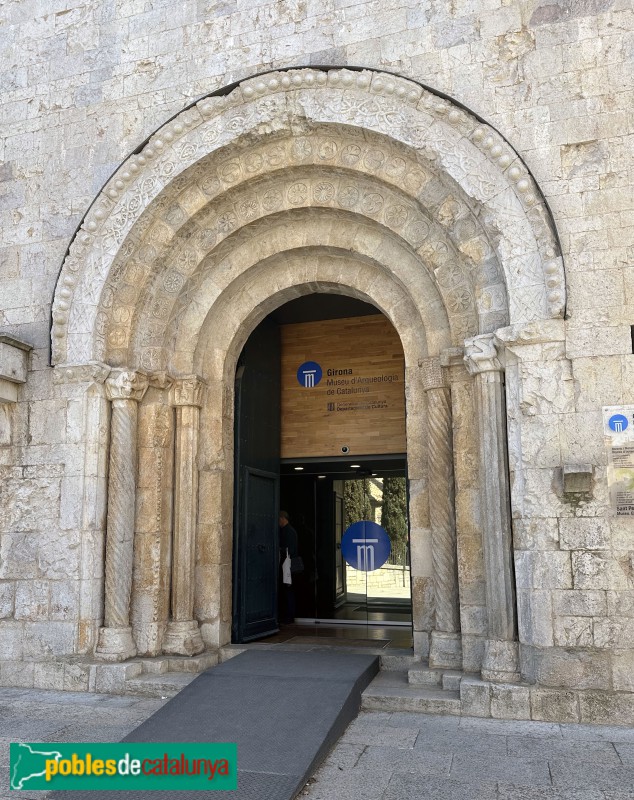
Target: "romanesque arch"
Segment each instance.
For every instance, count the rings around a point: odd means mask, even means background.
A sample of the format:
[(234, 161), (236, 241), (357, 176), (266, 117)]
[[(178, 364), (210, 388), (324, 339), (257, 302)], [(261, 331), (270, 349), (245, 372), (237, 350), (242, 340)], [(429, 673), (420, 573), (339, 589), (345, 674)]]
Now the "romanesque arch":
[[(53, 306), (52, 357), (60, 381), (91, 383), (93, 411), (109, 428), (109, 473), (93, 476), (107, 502), (104, 623), (94, 602), (86, 621), (85, 650), (93, 649), (101, 625), (97, 654), (117, 661), (140, 652), (196, 652), (202, 645), (219, 646), (228, 641), (230, 620), (232, 375), (240, 348), (259, 320), (287, 299), (319, 289), (350, 294), (371, 301), (389, 317), (402, 339), (406, 358), (408, 432), (414, 553), (418, 582), (415, 587), (416, 647), (440, 665), (483, 669), (483, 673), (512, 680), (518, 673), (509, 522), (502, 347), (516, 336), (543, 341), (564, 314), (565, 291), (562, 261), (547, 207), (526, 166), (498, 133), (462, 108), (406, 79), (371, 71), (301, 69), (266, 74), (194, 104), (164, 126), (112, 176), (88, 212), (71, 245), (60, 275)], [(86, 430), (86, 446), (105, 454), (107, 445)], [(486, 479), (484, 465), (500, 476), (499, 485)], [(103, 519), (93, 512), (94, 526), (103, 533)], [(172, 529), (171, 497), (177, 498)], [(171, 620), (167, 611), (171, 573)]]

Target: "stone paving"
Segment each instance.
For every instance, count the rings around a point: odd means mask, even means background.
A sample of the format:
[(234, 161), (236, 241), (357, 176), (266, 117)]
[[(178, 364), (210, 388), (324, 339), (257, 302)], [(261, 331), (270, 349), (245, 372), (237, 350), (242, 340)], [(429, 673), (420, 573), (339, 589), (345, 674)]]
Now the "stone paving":
[(475, 800), (634, 800), (634, 732), (633, 728), (490, 720), (467, 717), (446, 717), (404, 712), (393, 713), (363, 712), (350, 726), (302, 794), (302, 800)]
[[(634, 732), (633, 728), (490, 720), (465, 717), (446, 717), (404, 712), (392, 713), (362, 712), (348, 729), (301, 795), (302, 800), (469, 800), (634, 800)], [(0, 800), (35, 800), (48, 796), (43, 792), (8, 792), (9, 745), (10, 741), (118, 741), (163, 705), (164, 700), (106, 695), (0, 688)]]
[(98, 742), (119, 741), (164, 704), (167, 700), (88, 693), (6, 688), (0, 688), (0, 800), (33, 800), (50, 796), (50, 792), (9, 791), (9, 744), (13, 741), (40, 742), (60, 742), (79, 741)]

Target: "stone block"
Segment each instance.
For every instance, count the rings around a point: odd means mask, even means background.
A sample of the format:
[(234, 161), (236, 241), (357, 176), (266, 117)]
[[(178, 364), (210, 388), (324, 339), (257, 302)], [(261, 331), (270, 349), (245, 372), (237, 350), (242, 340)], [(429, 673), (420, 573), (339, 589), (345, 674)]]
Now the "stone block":
[(460, 692), (461, 710), (464, 715), (470, 716), (487, 718), (491, 716), (491, 684), (487, 682), (472, 678), (463, 678), (460, 685)]
[(15, 618), (23, 620), (37, 620), (48, 619), (49, 615), (49, 581), (34, 580), (16, 581), (15, 606)]
[(82, 524), (83, 498), (83, 482), (81, 477), (74, 477), (62, 478), (60, 486), (60, 497), (59, 528), (62, 530), (76, 530), (80, 528)]
[(634, 722), (634, 694), (627, 694), (622, 692), (614, 693), (603, 691), (586, 691), (579, 694), (580, 716), (580, 722), (585, 723), (609, 725), (625, 725), (632, 726)]
[(24, 628), (23, 623), (19, 622), (2, 621), (0, 624), (0, 661), (18, 661), (22, 659), (24, 651)]
[(559, 542), (562, 550), (605, 550), (610, 548), (610, 528), (608, 519), (575, 517), (576, 518), (563, 518), (559, 520)]
[(531, 719), (549, 722), (579, 722), (579, 712), (578, 693), (573, 691), (555, 691), (538, 688), (530, 688)]
[(543, 647), (552, 646), (553, 642), (553, 625), (551, 592), (540, 590), (517, 590), (517, 606), (519, 641), (524, 644), (534, 645)]
[(593, 622), (591, 618), (585, 617), (559, 617), (554, 620), (554, 645), (562, 647), (590, 647), (594, 644), (593, 633)]
[(484, 656), (485, 642), (485, 636), (478, 636), (462, 633), (462, 640), (463, 670), (466, 672), (476, 673), (480, 672), (482, 665)]
[(15, 581), (0, 581), (0, 620), (13, 617), (14, 611), (15, 587)]
[(580, 551), (571, 551), (573, 582), (575, 589), (628, 589), (628, 580), (617, 560), (602, 552)]
[(487, 610), (485, 606), (475, 606), (460, 604), (460, 628), (462, 633), (473, 634), (486, 635), (487, 631)]
[(79, 618), (80, 609), (79, 604), (79, 581), (68, 580), (66, 581), (53, 581), (49, 582), (50, 594), (50, 616), (51, 620), (65, 621)]
[(90, 691), (90, 666), (87, 664), (67, 662), (64, 666), (64, 676), (63, 687), (65, 691), (77, 691), (86, 692)]
[[(5, 482), (5, 491), (0, 497), (0, 518), (3, 522), (3, 527), (15, 537), (19, 532), (27, 532), (32, 533), (48, 526), (52, 529), (56, 527), (59, 504), (59, 479), (43, 477), (29, 478)], [(3, 541), (4, 546), (12, 544)]]
[(516, 584), (518, 589), (563, 589), (572, 588), (572, 576), (569, 552), (550, 552), (544, 553), (529, 551), (515, 551), (515, 564)]
[(519, 686), (511, 684), (491, 684), (490, 699), (491, 717), (498, 719), (530, 719), (530, 701), (529, 688), (525, 686)]
[(415, 630), (424, 630), (429, 631), (433, 626), (433, 616), (434, 612), (433, 601), (433, 582), (431, 578), (425, 577), (412, 577), (411, 582), (413, 619), (413, 625)]
[(37, 662), (34, 666), (33, 684), (34, 688), (60, 691), (64, 689), (64, 680), (65, 664), (62, 662), (54, 662)]
[(610, 591), (606, 592), (608, 608), (607, 616), (612, 617), (634, 617), (634, 590), (624, 590), (620, 591)]
[(634, 619), (628, 618), (621, 619), (607, 618), (594, 618), (594, 646), (601, 648), (614, 648), (619, 649), (634, 648)]
[(24, 630), (24, 654), (26, 658), (39, 659), (73, 654), (75, 649), (76, 623), (72, 622), (52, 622), (33, 622), (25, 623)]
[(429, 643), (430, 637), (428, 631), (421, 631), (413, 630), (413, 649), (415, 654), (424, 658), (428, 657), (430, 644)]
[(542, 551), (559, 549), (559, 537), (558, 520), (554, 518), (546, 518), (535, 517), (524, 519), (513, 519), (513, 528), (514, 545), (517, 550), (535, 550)]
[(576, 406), (578, 410), (592, 410), (602, 406), (621, 402), (620, 394), (615, 398), (615, 393), (621, 385), (622, 377), (621, 364), (618, 355), (608, 358), (595, 357), (591, 358), (577, 358), (572, 363), (573, 374), (578, 391)]
[(525, 677), (545, 687), (573, 689), (599, 689), (606, 690), (610, 688), (611, 670), (611, 660), (609, 651), (597, 650), (553, 647), (549, 649), (539, 650), (533, 648), (528, 668), (530, 672)]
[(460, 669), (462, 666), (462, 656), (461, 637), (459, 633), (445, 633), (440, 631), (432, 630), (430, 640), (429, 664), (431, 668), (436, 668), (441, 667), (451, 669)]
[(0, 661), (0, 685), (8, 687), (22, 687), (29, 688), (34, 686), (34, 670), (35, 664), (32, 662), (17, 660), (19, 661)]
[(613, 550), (618, 551), (634, 551), (634, 526), (630, 518), (610, 518), (609, 523), (611, 530), (611, 545)]
[(142, 665), (140, 661), (132, 661), (132, 662), (113, 664), (101, 664), (96, 666), (95, 673), (95, 691), (105, 693), (119, 693), (124, 692), (126, 680), (140, 676), (142, 672)]
[(50, 444), (61, 444), (66, 428), (66, 402), (62, 400), (43, 400), (30, 403), (29, 424), (30, 443), (35, 445)]
[(626, 650), (615, 650), (612, 654), (612, 682), (614, 691), (629, 692), (634, 693), (634, 648)]
[(552, 591), (553, 607), (555, 615), (560, 616), (591, 617), (607, 615), (607, 592), (603, 591), (589, 590), (564, 590), (564, 591)]

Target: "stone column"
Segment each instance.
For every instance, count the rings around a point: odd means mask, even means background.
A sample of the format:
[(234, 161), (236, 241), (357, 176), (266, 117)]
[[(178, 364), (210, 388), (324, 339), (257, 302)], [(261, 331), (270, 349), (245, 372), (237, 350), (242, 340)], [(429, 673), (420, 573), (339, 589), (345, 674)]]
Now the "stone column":
[(423, 387), (427, 395), (429, 438), (429, 486), (435, 618), (435, 626), (431, 634), (429, 666), (457, 669), (462, 668), (462, 653), (460, 632), (455, 513), (454, 503), (455, 495), (454, 485), (451, 398), (450, 391), (446, 384), (439, 358), (428, 358), (422, 363)]
[(105, 572), (105, 602), (104, 625), (99, 632), (96, 656), (104, 660), (122, 661), (137, 654), (130, 623), (130, 602), (132, 582), (136, 493), (137, 447), (137, 407), (148, 386), (147, 377), (142, 373), (124, 370), (113, 370), (106, 382), (107, 399), (111, 401), (110, 441)]
[(198, 474), (197, 461), (200, 408), (204, 383), (195, 375), (175, 380), (171, 390), (170, 402), (176, 409), (176, 434), (174, 474), (174, 516), (172, 562), (171, 620), (168, 624), (163, 643), (163, 652), (191, 656), (204, 651), (204, 646), (198, 624), (194, 617), (194, 580), (198, 493)]
[(470, 373), (475, 376), (477, 406), (480, 430), (480, 462), (484, 560), (485, 564), (488, 631), (482, 669), (483, 679), (508, 682), (519, 680), (519, 667), (512, 548), (508, 467), (506, 444), (507, 432), (503, 368), (496, 345), (494, 334), (484, 334), (465, 341), (465, 362)]

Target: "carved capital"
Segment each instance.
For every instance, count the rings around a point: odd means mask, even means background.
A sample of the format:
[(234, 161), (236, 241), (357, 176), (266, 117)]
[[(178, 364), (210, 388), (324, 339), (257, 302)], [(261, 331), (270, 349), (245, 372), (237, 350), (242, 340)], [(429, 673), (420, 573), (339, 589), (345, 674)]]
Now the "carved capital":
[(446, 388), (446, 383), (444, 374), (439, 357), (432, 357), (421, 360), (421, 373), (423, 388), (426, 391), (437, 388)]
[(173, 378), (165, 371), (149, 373), (148, 376), (149, 386), (157, 389), (164, 390), (170, 388), (173, 382)]
[(148, 386), (148, 378), (144, 373), (130, 370), (113, 370), (106, 381), (107, 398), (112, 401), (117, 400), (132, 400), (140, 402)]
[(112, 370), (108, 365), (95, 361), (82, 364), (65, 364), (57, 365), (53, 372), (53, 380), (56, 385), (75, 383), (104, 383)]
[(203, 390), (205, 385), (204, 381), (196, 375), (192, 375), (182, 378), (174, 379), (170, 393), (170, 403), (174, 406), (192, 406), (201, 407)]
[(465, 340), (465, 350), (464, 361), (470, 374), (474, 375), (485, 372), (498, 371), (503, 371), (503, 365), (500, 359), (500, 354), (497, 347), (495, 334), (484, 334)]

